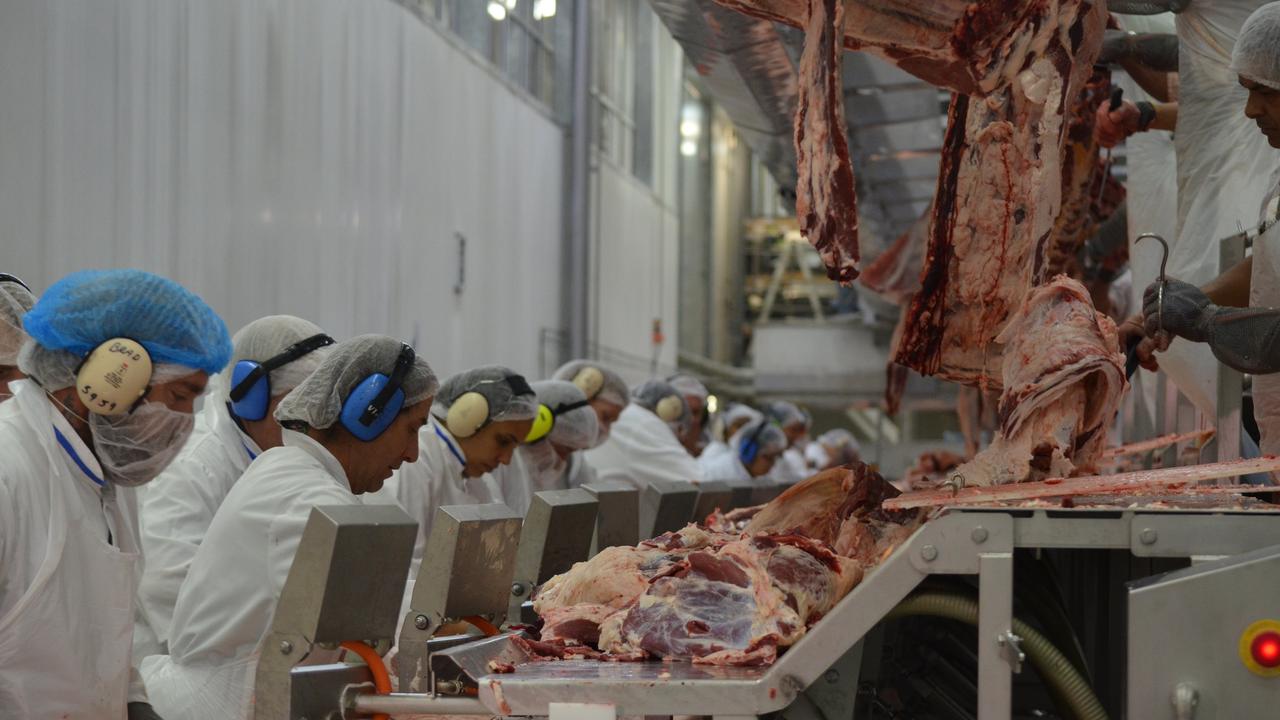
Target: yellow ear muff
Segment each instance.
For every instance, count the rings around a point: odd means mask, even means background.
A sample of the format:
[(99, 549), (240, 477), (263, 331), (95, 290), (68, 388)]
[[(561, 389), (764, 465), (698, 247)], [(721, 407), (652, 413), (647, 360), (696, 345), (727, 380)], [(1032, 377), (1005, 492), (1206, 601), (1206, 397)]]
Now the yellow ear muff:
[(551, 408), (544, 404), (538, 405), (538, 411), (530, 430), (525, 439), (525, 444), (533, 444), (547, 437), (553, 431), (555, 424), (555, 416)]
[(127, 414), (146, 393), (152, 377), (153, 367), (149, 354), (141, 344), (128, 338), (114, 338), (99, 345), (85, 358), (77, 372), (76, 387), (80, 400), (91, 413), (110, 416)]
[(679, 395), (672, 395), (662, 398), (656, 405), (655, 412), (659, 418), (666, 422), (676, 422), (684, 413), (684, 401)]
[(601, 370), (595, 367), (589, 366), (583, 368), (576, 373), (571, 382), (580, 389), (589, 400), (593, 399), (602, 391), (605, 379)]
[(486, 398), (482, 394), (473, 391), (465, 393), (456, 399), (447, 412), (446, 419), (446, 426), (450, 433), (458, 438), (466, 438), (470, 437), (480, 430), (487, 422), (489, 418), (489, 406)]

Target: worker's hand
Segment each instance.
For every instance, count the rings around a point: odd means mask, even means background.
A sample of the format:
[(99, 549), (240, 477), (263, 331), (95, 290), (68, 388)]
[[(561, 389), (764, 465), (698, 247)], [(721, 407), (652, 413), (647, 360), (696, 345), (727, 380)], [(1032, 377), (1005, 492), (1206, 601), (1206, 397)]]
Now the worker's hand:
[(1119, 349), (1120, 353), (1126, 353), (1129, 347), (1140, 340), (1146, 337), (1146, 333), (1143, 320), (1143, 316), (1139, 313), (1129, 317), (1117, 325), (1117, 329)]
[(1113, 111), (1108, 110), (1109, 104), (1105, 102), (1096, 110), (1095, 136), (1101, 146), (1105, 148), (1112, 148), (1131, 135), (1139, 131), (1140, 113), (1138, 107), (1134, 102), (1125, 100)]
[(1160, 305), (1159, 281), (1152, 283), (1144, 292), (1144, 326), (1148, 337), (1155, 336), (1159, 330), (1196, 342), (1205, 342), (1208, 338), (1208, 327), (1204, 321), (1211, 312), (1212, 303), (1206, 294), (1195, 285), (1177, 280), (1167, 280), (1164, 287), (1162, 313)]
[(139, 702), (131, 702), (127, 704), (127, 720), (163, 720), (160, 716), (149, 703)]

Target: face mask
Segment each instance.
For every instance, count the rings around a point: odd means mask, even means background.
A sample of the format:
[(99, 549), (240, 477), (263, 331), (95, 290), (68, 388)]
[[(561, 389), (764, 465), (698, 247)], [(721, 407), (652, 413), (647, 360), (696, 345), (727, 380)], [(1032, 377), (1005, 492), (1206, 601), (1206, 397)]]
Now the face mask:
[(160, 474), (176, 456), (190, 435), (194, 425), (194, 414), (175, 411), (160, 403), (144, 403), (127, 415), (111, 417), (91, 414), (88, 419), (97, 458), (104, 472), (105, 479), (118, 486), (135, 487), (148, 483)]

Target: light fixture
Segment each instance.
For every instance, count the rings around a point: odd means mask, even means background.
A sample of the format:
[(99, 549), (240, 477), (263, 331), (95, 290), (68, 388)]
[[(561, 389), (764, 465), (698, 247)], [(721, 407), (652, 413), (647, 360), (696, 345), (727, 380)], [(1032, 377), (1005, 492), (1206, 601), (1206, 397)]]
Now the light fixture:
[(534, 0), (532, 12), (534, 20), (541, 20), (550, 18), (555, 16), (556, 12), (556, 0)]
[(680, 151), (683, 156), (690, 157), (697, 155), (697, 144), (694, 140), (686, 139), (681, 142), (680, 147)]
[(717, 395), (709, 395), (707, 399), (706, 406), (707, 412), (713, 414), (717, 412), (719, 408), (719, 401)]
[(701, 131), (701, 124), (696, 120), (687, 119), (689, 120), (683, 120), (680, 125), (680, 134), (685, 137), (697, 137)]
[(503, 2), (496, 0), (490, 0), (487, 6), (488, 13), (493, 20), (497, 21), (501, 21), (505, 19), (507, 15), (507, 9)]

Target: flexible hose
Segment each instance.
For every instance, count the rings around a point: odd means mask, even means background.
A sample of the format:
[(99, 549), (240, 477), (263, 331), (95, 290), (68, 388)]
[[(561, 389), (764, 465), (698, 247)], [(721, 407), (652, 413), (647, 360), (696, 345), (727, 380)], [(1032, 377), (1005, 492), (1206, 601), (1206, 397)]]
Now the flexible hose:
[(1111, 12), (1136, 15), (1152, 15), (1161, 14), (1166, 12), (1179, 13), (1185, 10), (1190, 5), (1190, 0), (1109, 0), (1107, 9)]
[(468, 616), (461, 619), (481, 631), (486, 636), (491, 637), (500, 634), (500, 629), (480, 616)]
[[(1087, 682), (1058, 649), (1037, 631), (1017, 618), (1012, 618), (1012, 631), (1022, 639), (1022, 646), (1029, 660), (1044, 680), (1063, 701), (1075, 720), (1107, 720), (1107, 713)], [(968, 598), (941, 593), (924, 593), (907, 598), (888, 614), (888, 619), (925, 615), (949, 619), (976, 626), (980, 623), (978, 602)]]
[[(392, 688), (388, 671), (382, 659), (374, 649), (366, 643), (353, 641), (341, 642), (341, 647), (359, 656), (369, 668), (372, 675), (376, 693), (380, 695), (388, 695), (392, 693)], [(374, 720), (389, 720), (389, 716), (385, 714), (376, 714), (372, 716)]]

